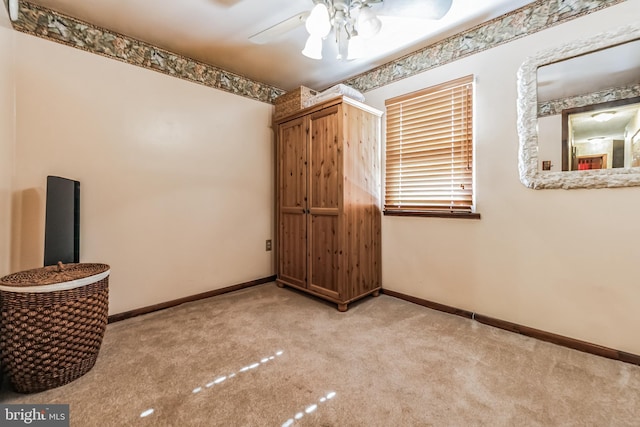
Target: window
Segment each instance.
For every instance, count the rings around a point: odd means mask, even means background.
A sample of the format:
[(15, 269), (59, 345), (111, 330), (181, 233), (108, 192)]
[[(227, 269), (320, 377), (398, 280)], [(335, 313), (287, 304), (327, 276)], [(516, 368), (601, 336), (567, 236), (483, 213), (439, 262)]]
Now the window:
[(387, 100), (386, 146), (385, 214), (451, 216), (458, 214), (472, 214), (473, 210), (473, 76), (467, 76), (450, 82)]

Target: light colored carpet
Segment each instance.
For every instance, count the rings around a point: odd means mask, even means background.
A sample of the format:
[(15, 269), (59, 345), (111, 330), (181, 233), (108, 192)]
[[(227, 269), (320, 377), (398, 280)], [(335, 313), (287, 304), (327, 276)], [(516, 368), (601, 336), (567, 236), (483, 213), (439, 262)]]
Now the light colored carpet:
[[(99, 359), (92, 371), (69, 385), (37, 394), (21, 395), (11, 392), (6, 381), (0, 392), (0, 401), (7, 403), (70, 403), (72, 426), (375, 426), (557, 426), (636, 426), (640, 424), (640, 367), (597, 357), (486, 326), (474, 321), (434, 311), (384, 295), (351, 305), (347, 313), (339, 313), (334, 306), (289, 289), (267, 284), (108, 325)], [(151, 415), (140, 417), (143, 412), (153, 409)]]

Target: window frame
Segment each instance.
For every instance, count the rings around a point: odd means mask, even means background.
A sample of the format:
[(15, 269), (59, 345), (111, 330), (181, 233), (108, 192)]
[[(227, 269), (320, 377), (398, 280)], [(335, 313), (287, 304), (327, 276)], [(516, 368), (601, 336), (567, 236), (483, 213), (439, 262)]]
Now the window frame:
[[(475, 75), (469, 75), (385, 100), (385, 105), (387, 113), (385, 123), (385, 150), (384, 201), (383, 212), (384, 216), (408, 216), (480, 219), (480, 214), (476, 212), (476, 189), (475, 162), (476, 158), (475, 135)], [(470, 95), (462, 94), (464, 101), (456, 101), (454, 108), (459, 105), (464, 109), (464, 113), (454, 113), (447, 107), (443, 108), (439, 107), (439, 112), (443, 111), (452, 115), (452, 119), (445, 123), (461, 122), (461, 137), (455, 137), (455, 145), (451, 151), (453, 157), (449, 164), (453, 170), (448, 176), (453, 178), (470, 180), (471, 188), (470, 192), (462, 190), (459, 195), (453, 192), (444, 199), (448, 206), (435, 202), (429, 207), (427, 197), (425, 206), (418, 206), (408, 205), (405, 209), (398, 203), (390, 203), (388, 192), (393, 185), (388, 182), (390, 161), (388, 157), (389, 153), (390, 118), (389, 107), (396, 109), (403, 103), (410, 104), (415, 103), (422, 104), (419, 111), (428, 106), (433, 107), (437, 102), (438, 94), (449, 91), (453, 97), (456, 89), (470, 90)], [(426, 142), (414, 142), (414, 149), (424, 149), (418, 153), (419, 160), (434, 160), (436, 156), (432, 154), (422, 154), (428, 151), (424, 148), (430, 145), (433, 151), (438, 142)], [(471, 156), (470, 174), (455, 172), (456, 167), (464, 156)], [(422, 170), (427, 170), (424, 181), (429, 183), (429, 178), (433, 179), (434, 167), (418, 166)], [(402, 127), (402, 118), (395, 114), (391, 116), (393, 125)], [(402, 136), (395, 139), (392, 149), (396, 150), (403, 145)], [(434, 124), (429, 124), (431, 131), (427, 127), (421, 128), (420, 132), (427, 134), (433, 133)], [(401, 160), (391, 166), (395, 168), (402, 168), (403, 164)], [(455, 199), (456, 195), (463, 198), (457, 208)], [(395, 177), (402, 180), (402, 172), (395, 172)], [(470, 97), (469, 106), (463, 105), (467, 102), (465, 97)], [(398, 184), (395, 188), (402, 191), (402, 184)], [(468, 150), (464, 145), (464, 141), (468, 141)], [(421, 138), (433, 135), (420, 135)], [(433, 95), (437, 99), (428, 99)], [(432, 197), (435, 190), (431, 190)], [(419, 100), (425, 97), (426, 101)]]

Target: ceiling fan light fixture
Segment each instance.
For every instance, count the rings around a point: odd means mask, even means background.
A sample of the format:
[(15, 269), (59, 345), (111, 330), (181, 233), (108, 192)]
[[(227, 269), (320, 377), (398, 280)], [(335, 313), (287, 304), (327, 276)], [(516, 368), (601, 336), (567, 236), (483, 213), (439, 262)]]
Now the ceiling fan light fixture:
[(363, 39), (375, 36), (381, 30), (382, 22), (368, 3), (382, 3), (382, 0), (312, 0), (315, 4), (305, 22), (305, 27), (310, 35), (302, 51), (303, 55), (313, 59), (322, 59), (322, 40), (328, 36), (333, 30), (338, 47), (337, 60), (345, 59), (350, 60), (361, 58), (365, 52)]
[(303, 55), (309, 58), (318, 60), (322, 59), (322, 37), (314, 35), (310, 35), (307, 40), (304, 48), (302, 51)]
[(17, 21), (19, 17), (19, 1), (17, 0), (9, 0), (8, 2), (9, 14), (11, 21)]
[(348, 48), (347, 60), (352, 60), (362, 58), (364, 55), (364, 41), (362, 36), (356, 34), (349, 39)]
[(305, 27), (310, 35), (322, 38), (326, 37), (332, 29), (328, 8), (324, 3), (319, 3), (315, 5), (305, 23)]
[(611, 111), (607, 111), (605, 112), (597, 113), (592, 115), (593, 119), (599, 122), (604, 122), (608, 121), (614, 117), (615, 113), (616, 112)]
[(379, 33), (382, 26), (382, 22), (376, 15), (369, 5), (364, 5), (359, 11), (356, 23), (358, 33), (361, 37), (368, 38), (372, 37)]

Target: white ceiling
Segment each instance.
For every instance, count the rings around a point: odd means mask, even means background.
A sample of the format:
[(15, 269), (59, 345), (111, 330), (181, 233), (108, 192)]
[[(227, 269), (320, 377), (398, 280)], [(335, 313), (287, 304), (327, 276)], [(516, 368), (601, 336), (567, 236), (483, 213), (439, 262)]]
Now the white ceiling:
[(542, 102), (619, 87), (623, 87), (640, 83), (640, 40), (636, 40), (625, 43), (540, 67), (537, 74), (538, 90), (538, 101)]
[[(573, 143), (589, 143), (591, 138), (596, 138), (626, 140), (626, 131), (629, 124), (638, 114), (640, 107), (640, 103), (636, 103), (617, 107), (602, 108), (598, 110), (591, 111), (583, 113), (578, 113), (570, 115), (573, 133)], [(605, 122), (599, 122), (593, 119), (594, 114), (604, 111), (614, 113), (613, 118)]]
[[(249, 37), (301, 12), (310, 10), (313, 6), (313, 0), (31, 0), (31, 2), (84, 21), (149, 43), (156, 46), (289, 91), (301, 85), (320, 90), (471, 27), (528, 4), (532, 0), (455, 0), (448, 14), (439, 21), (381, 16), (383, 28), (379, 35), (369, 41), (368, 57), (353, 61), (339, 61), (335, 59), (336, 51), (330, 35), (324, 43), (323, 60), (318, 61), (306, 58), (301, 54), (307, 34), (303, 24), (268, 44), (258, 45), (250, 42)], [(388, 5), (401, 0), (383, 0)], [(416, 4), (431, 0), (414, 0)]]

